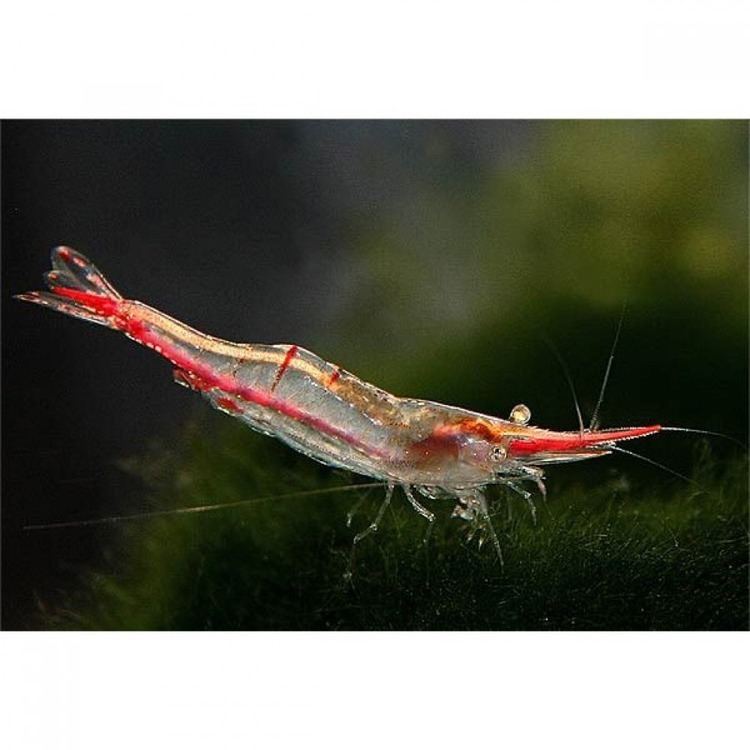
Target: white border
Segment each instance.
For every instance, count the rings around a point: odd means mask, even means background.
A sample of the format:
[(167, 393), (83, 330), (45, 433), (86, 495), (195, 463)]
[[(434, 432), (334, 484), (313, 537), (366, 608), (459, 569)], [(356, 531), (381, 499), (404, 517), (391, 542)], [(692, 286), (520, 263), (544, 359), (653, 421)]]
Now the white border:
[(745, 0), (634, 0), (618, 3), (589, 0), (507, 2), (398, 0), (356, 5), (349, 0), (319, 0), (315, 2), (163, 2), (136, 0), (118, 5), (79, 0), (62, 3), (45, 0), (4, 7), (1, 60), (0, 115), (7, 117), (551, 117), (747, 117), (748, 111), (747, 51), (750, 47), (750, 7)]
[(422, 747), (605, 748), (677, 747), (681, 748), (734, 747), (746, 737), (748, 654), (746, 634), (662, 634), (332, 633), (5, 634), (0, 641), (2, 671), (0, 703), (2, 747), (84, 749), (286, 747), (355, 748)]

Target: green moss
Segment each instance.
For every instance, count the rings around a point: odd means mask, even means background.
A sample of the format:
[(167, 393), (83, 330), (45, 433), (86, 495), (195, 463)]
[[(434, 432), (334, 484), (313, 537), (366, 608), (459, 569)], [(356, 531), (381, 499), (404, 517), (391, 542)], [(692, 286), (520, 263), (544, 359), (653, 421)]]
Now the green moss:
[[(552, 485), (548, 503), (540, 507), (538, 525), (533, 525), (524, 503), (497, 491), (495, 523), (505, 551), (506, 564), (502, 571), (489, 544), (481, 550), (465, 539), (465, 524), (450, 518), (450, 503), (432, 503), (439, 516), (428, 546), (421, 544), (425, 522), (398, 496), (379, 533), (364, 540), (357, 550), (352, 583), (345, 581), (353, 533), (366, 526), (382, 497), (380, 489), (252, 503), (212, 512), (167, 517), (125, 524), (112, 571), (86, 576), (81, 590), (46, 626), (106, 629), (741, 629), (748, 625), (747, 463), (743, 460), (722, 461), (705, 459), (697, 463), (696, 478), (703, 488), (660, 478), (643, 487), (629, 487), (627, 477), (619, 475), (601, 484)], [(137, 464), (153, 488), (155, 507), (199, 505), (347, 484), (352, 478), (317, 465), (273, 442), (229, 422), (217, 436), (202, 438), (194, 428), (167, 460), (162, 450)], [(359, 497), (364, 500), (350, 530), (345, 524), (346, 513)]]

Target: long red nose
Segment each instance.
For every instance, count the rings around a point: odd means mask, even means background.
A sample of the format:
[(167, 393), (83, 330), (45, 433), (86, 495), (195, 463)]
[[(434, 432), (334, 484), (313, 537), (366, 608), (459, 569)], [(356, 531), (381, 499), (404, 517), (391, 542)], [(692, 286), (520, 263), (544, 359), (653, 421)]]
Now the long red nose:
[(522, 434), (512, 440), (508, 448), (508, 456), (518, 458), (530, 458), (537, 454), (575, 455), (589, 453), (590, 449), (599, 447), (606, 448), (606, 444), (614, 442), (632, 439), (658, 433), (661, 429), (660, 424), (642, 427), (622, 428), (603, 431), (565, 432), (557, 432), (531, 429), (527, 435)]

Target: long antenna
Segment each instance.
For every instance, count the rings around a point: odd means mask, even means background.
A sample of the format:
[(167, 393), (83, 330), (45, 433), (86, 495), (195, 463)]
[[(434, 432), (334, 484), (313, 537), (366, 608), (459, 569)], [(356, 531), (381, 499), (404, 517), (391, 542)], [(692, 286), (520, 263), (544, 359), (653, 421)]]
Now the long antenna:
[(301, 491), (277, 495), (264, 496), (231, 502), (152, 511), (134, 514), (130, 514), (75, 521), (70, 521), (27, 525), (22, 528), (28, 531), (88, 526), (174, 515), (201, 513), (223, 509), (232, 508), (274, 500), (280, 500), (336, 493), (361, 488), (372, 488), (384, 485), (380, 482), (373, 482), (369, 483), (359, 483), (335, 487), (312, 490)]
[(717, 432), (699, 429), (680, 427), (662, 426), (661, 431), (683, 432), (688, 433), (692, 433), (718, 437), (728, 440), (745, 449), (747, 449), (746, 445), (737, 439), (725, 434)]
[(668, 467), (642, 455), (625, 449), (619, 446), (609, 445), (606, 450), (612, 450), (634, 457), (661, 469), (700, 488), (700, 485), (694, 480)]
[(579, 428), (580, 435), (583, 436), (584, 431), (584, 427), (582, 415), (573, 380), (566, 363), (556, 346), (545, 335), (541, 338), (554, 354), (562, 369), (571, 392), (574, 402)]
[(602, 405), (612, 366), (616, 349), (619, 339), (628, 302), (624, 302), (622, 308), (614, 340), (611, 349), (597, 403), (594, 409), (589, 427), (590, 430), (597, 430), (599, 422), (599, 412)]

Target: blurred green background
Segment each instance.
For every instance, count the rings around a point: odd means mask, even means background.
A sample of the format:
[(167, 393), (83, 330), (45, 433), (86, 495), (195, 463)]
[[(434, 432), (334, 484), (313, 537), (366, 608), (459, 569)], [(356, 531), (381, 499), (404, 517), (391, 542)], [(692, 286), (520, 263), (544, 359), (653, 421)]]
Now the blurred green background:
[[(746, 443), (748, 418), (748, 128), (742, 121), (567, 121), (526, 123), (289, 123), (284, 126), (303, 140), (310, 159), (285, 162), (307, 190), (325, 188), (314, 155), (322, 142), (340, 163), (342, 186), (317, 199), (336, 205), (339, 249), (312, 253), (296, 271), (295, 284), (306, 285), (304, 338), (266, 326), (269, 341), (293, 340), (393, 393), (441, 401), (504, 417), (518, 401), (530, 405), (534, 425), (574, 430), (576, 413), (562, 371), (543, 339), (552, 340), (571, 368), (586, 419), (592, 412), (623, 303), (628, 308), (601, 419), (604, 426), (662, 423), (720, 431)], [(255, 503), (214, 512), (117, 524), (97, 538), (108, 552), (94, 565), (77, 567), (75, 582), (53, 596), (39, 597), (36, 627), (223, 629), (326, 628), (437, 629), (737, 629), (748, 625), (747, 465), (743, 450), (729, 443), (673, 433), (627, 446), (694, 478), (698, 487), (622, 455), (548, 471), (548, 501), (534, 526), (522, 501), (494, 491), (495, 520), (507, 563), (501, 572), (491, 550), (466, 541), (461, 521), (450, 518), (451, 503), (432, 502), (438, 518), (431, 543), (422, 546), (423, 522), (398, 495), (379, 532), (358, 547), (352, 582), (345, 581), (352, 535), (368, 524), (381, 499), (380, 489)], [(319, 466), (197, 402), (185, 416), (179, 437), (164, 435), (122, 457), (121, 469), (138, 479), (128, 511), (230, 502), (350, 483), (358, 478)], [(346, 173), (371, 187), (347, 195)], [(348, 529), (345, 513), (361, 497), (363, 502)], [(279, 309), (295, 309), (296, 296), (274, 300)], [(206, 298), (234, 293), (204, 286)], [(493, 127), (504, 147), (493, 147)]]

